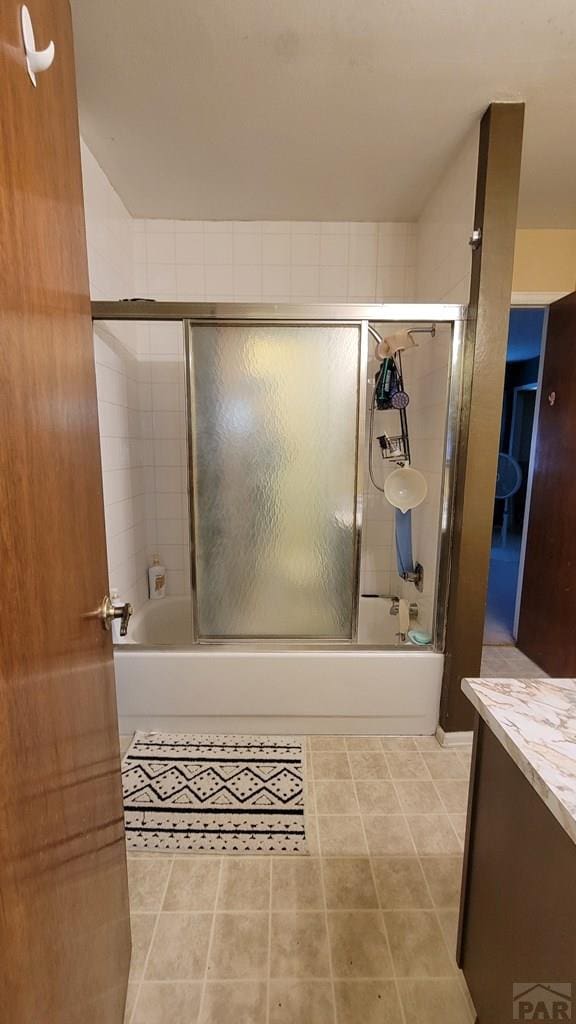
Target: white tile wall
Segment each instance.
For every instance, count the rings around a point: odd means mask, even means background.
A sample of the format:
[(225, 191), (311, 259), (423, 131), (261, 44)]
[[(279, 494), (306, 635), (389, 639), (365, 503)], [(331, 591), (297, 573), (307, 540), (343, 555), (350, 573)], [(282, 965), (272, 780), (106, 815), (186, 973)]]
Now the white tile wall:
[(432, 631), (437, 568), (443, 462), (444, 456), (450, 349), (450, 330), (445, 326), (438, 326), (435, 338), (423, 334), (418, 336), (418, 347), (403, 354), (404, 384), (411, 398), (408, 410), (412, 466), (422, 472), (428, 484), (428, 493), (424, 502), (412, 512), (414, 559), (424, 566), (424, 588), (422, 593), (417, 592), (412, 584), (402, 582), (400, 588), (403, 596), (419, 605), (419, 623), (427, 630)]
[[(411, 447), (412, 465), (423, 473), (428, 483), (428, 494), (424, 503), (412, 512), (413, 544), (414, 560), (422, 563), (425, 569), (423, 593), (417, 592), (412, 584), (404, 583), (397, 573), (394, 521), (395, 511), (372, 483), (369, 476), (367, 447), (364, 494), (364, 522), (361, 565), (361, 593), (397, 595), (419, 604), (419, 623), (424, 629), (432, 630), (438, 546), (438, 534), (445, 433), (450, 335), (448, 328), (439, 327), (435, 338), (425, 335), (418, 335), (418, 347), (403, 353), (404, 384), (410, 398), (407, 414)], [(383, 487), (387, 476), (397, 468), (396, 464), (382, 461), (378, 441), (373, 441), (374, 478), (379, 487)], [(399, 431), (398, 413), (376, 411), (375, 416), (374, 437), (384, 431), (392, 435)], [(372, 381), (378, 365), (372, 355), (369, 360), (367, 402), (368, 408), (373, 395)], [(377, 324), (377, 328), (383, 337), (398, 330), (398, 325)], [(369, 418), (367, 414), (366, 438), (368, 442)], [(387, 614), (389, 608), (384, 604), (382, 614)]]
[(176, 324), (126, 324), (110, 322), (95, 327), (95, 346), (110, 587), (115, 589), (137, 609), (147, 599), (147, 568), (156, 552), (167, 569), (167, 594), (187, 594), (190, 588), (189, 531), (183, 344), (181, 326)]
[[(368, 366), (366, 433), (364, 485), (364, 506), (362, 540), (360, 589), (362, 594), (373, 594), (388, 595), (397, 594), (399, 581), (396, 572), (393, 510), (381, 492), (375, 487), (370, 479), (368, 464), (369, 420), (369, 411), (373, 396), (373, 384), (378, 362), (370, 355)], [(374, 476), (377, 486), (383, 487), (387, 474), (397, 467), (390, 466), (382, 460), (378, 441), (373, 441), (373, 456)], [(374, 438), (385, 430), (391, 434), (397, 431), (397, 413), (375, 412)], [(382, 604), (382, 614), (388, 614), (388, 606)], [(384, 327), (384, 334), (392, 333), (393, 327), (387, 331)]]
[(146, 571), (148, 563), (146, 517), (146, 484), (145, 459), (141, 444), (141, 422), (138, 351), (132, 347), (135, 335), (132, 330), (123, 330), (121, 325), (101, 324), (95, 326), (94, 339), (104, 497), (109, 579), (110, 588), (115, 589), (137, 609), (146, 599)]
[(148, 459), (147, 490), (147, 538), (149, 558), (156, 552), (167, 571), (167, 593), (171, 595), (190, 593), (189, 517), (186, 434), (184, 345), (181, 325), (176, 323), (140, 324), (140, 342), (139, 361), (143, 406), (146, 410), (145, 428)]
[(133, 223), (134, 288), (138, 295), (161, 299), (244, 301), (400, 301), (414, 299), (415, 275), (415, 225), (404, 223), (238, 222), (162, 221), (137, 219)]
[[(94, 338), (109, 579), (109, 589), (115, 589), (137, 609), (147, 598), (146, 573), (148, 562), (146, 519), (146, 468), (142, 443), (137, 329), (131, 324), (115, 325), (99, 324), (95, 329)], [(132, 219), (88, 148), (81, 141), (81, 152), (91, 296), (97, 299), (130, 297), (133, 293)]]
[[(188, 520), (185, 440), (183, 350), (179, 327), (169, 324), (145, 325), (116, 323), (97, 326), (94, 338), (101, 442), (109, 579), (109, 585), (138, 609), (147, 598), (147, 568), (156, 550), (167, 567), (167, 593), (185, 593), (189, 588)], [(134, 235), (133, 220), (86, 146), (82, 143), (82, 163), (91, 293), (96, 299), (133, 297), (134, 293), (134, 264), (138, 235)], [(171, 275), (177, 253), (173, 228), (159, 223), (157, 232), (151, 232), (148, 241), (160, 283), (163, 273)], [(194, 259), (193, 246), (180, 248), (186, 259)], [(194, 271), (195, 267), (183, 265), (181, 271)]]

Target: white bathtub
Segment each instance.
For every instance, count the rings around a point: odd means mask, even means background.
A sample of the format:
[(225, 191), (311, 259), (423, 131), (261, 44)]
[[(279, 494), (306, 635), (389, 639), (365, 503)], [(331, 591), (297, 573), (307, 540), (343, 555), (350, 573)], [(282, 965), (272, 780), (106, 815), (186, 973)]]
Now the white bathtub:
[[(135, 729), (211, 732), (288, 733), (433, 734), (437, 726), (443, 661), (443, 656), (430, 650), (403, 646), (390, 650), (372, 650), (364, 648), (298, 649), (241, 645), (187, 647), (192, 638), (189, 598), (172, 597), (148, 604), (133, 617), (127, 642), (114, 648), (120, 732), (129, 732)], [(385, 615), (382, 626), (388, 633), (388, 643), (394, 643), (397, 619)], [(134, 645), (166, 643), (167, 649)]]

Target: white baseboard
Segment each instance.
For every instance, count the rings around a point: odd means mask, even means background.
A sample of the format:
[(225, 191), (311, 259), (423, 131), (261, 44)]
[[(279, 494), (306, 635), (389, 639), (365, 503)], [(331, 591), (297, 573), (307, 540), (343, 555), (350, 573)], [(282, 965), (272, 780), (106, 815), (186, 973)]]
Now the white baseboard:
[(436, 729), (436, 738), (441, 746), (446, 748), (450, 747), (465, 746), (470, 746), (473, 738), (473, 731), (445, 732), (439, 724)]

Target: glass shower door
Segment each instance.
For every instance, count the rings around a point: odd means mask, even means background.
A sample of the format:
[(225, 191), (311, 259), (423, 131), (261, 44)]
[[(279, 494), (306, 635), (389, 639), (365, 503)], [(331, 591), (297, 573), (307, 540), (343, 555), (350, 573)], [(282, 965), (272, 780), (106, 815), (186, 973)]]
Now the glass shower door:
[(194, 520), (195, 617), (198, 639), (299, 638), (347, 640), (353, 636), (357, 589), (356, 488), (360, 351), (360, 325), (188, 324), (192, 485)]

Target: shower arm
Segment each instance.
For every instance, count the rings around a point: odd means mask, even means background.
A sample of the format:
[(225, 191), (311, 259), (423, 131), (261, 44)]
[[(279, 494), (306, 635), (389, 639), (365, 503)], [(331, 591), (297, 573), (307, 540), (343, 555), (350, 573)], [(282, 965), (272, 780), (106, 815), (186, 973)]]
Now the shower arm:
[[(432, 323), (430, 327), (422, 327), (412, 328), (406, 332), (410, 335), (417, 333), (425, 333), (430, 334), (433, 339), (436, 335), (436, 323)], [(373, 326), (368, 322), (368, 331), (375, 340), (377, 345), (385, 340)]]

